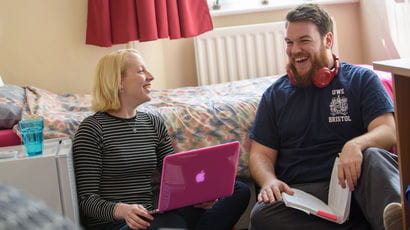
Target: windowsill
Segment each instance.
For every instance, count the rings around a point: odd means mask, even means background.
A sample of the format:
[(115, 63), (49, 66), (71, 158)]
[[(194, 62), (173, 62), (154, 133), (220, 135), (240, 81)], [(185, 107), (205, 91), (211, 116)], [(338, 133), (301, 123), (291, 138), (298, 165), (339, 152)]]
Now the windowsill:
[(278, 10), (289, 9), (294, 7), (303, 3), (317, 3), (321, 5), (329, 5), (347, 3), (352, 3), (359, 2), (359, 0), (286, 0), (288, 1), (280, 0), (270, 0), (268, 4), (264, 5), (259, 1), (254, 1), (244, 0), (242, 4), (228, 5), (223, 5), (221, 9), (213, 10), (210, 5), (210, 10), (212, 17), (224, 16), (231, 15), (243, 14), (267, 11), (273, 11)]

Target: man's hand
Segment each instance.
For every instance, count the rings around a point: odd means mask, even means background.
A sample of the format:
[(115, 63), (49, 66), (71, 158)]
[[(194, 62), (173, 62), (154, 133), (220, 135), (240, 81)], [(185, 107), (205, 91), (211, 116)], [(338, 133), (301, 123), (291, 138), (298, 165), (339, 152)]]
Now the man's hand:
[(147, 220), (153, 220), (154, 218), (153, 216), (148, 213), (148, 212), (142, 205), (136, 204), (131, 205), (122, 203), (118, 203), (115, 208), (114, 213), (115, 218), (120, 219), (124, 219), (129, 228), (134, 229), (147, 229), (150, 225), (150, 224)]
[(278, 200), (282, 200), (282, 198), (281, 193), (284, 192), (288, 194), (293, 195), (293, 191), (287, 184), (280, 180), (276, 179), (275, 178), (272, 182), (261, 187), (261, 189), (258, 195), (258, 202), (273, 203)]
[(362, 152), (359, 146), (353, 141), (348, 141), (344, 146), (341, 153), (339, 153), (340, 159), (338, 165), (338, 175), (339, 183), (344, 189), (346, 186), (346, 181), (350, 191), (353, 191), (360, 177), (361, 173), (361, 168), (363, 157)]

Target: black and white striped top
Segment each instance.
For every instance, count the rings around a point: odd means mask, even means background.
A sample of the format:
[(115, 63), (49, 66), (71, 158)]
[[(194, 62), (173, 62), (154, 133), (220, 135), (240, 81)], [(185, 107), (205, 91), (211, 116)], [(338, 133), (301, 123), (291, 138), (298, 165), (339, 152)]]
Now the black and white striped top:
[(141, 204), (148, 209), (152, 208), (152, 200), (151, 177), (154, 170), (161, 167), (164, 156), (173, 153), (173, 148), (165, 126), (161, 119), (149, 113), (137, 112), (136, 118), (126, 119), (115, 117), (103, 112), (98, 112), (82, 121), (73, 143), (73, 156), (76, 182), (80, 209), (86, 220), (88, 226), (93, 226), (114, 221), (114, 207), (116, 203)]

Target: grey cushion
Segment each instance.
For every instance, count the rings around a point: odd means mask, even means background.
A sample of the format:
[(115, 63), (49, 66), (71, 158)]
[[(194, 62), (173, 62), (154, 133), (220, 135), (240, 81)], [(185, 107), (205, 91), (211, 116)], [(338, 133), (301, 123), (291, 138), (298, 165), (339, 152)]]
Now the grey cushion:
[(21, 120), (22, 116), (22, 111), (24, 104), (24, 88), (14, 85), (5, 85), (0, 87), (0, 129), (11, 129), (17, 122)]

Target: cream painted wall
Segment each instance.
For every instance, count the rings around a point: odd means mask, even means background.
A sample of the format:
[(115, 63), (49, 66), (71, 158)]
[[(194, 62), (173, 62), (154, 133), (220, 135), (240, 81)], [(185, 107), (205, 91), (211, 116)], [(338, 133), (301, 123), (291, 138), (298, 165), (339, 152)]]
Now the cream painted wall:
[(120, 47), (110, 48), (103, 48), (85, 45), (85, 38), (87, 1), (81, 0), (45, 0), (40, 3), (36, 1), (16, 1), (0, 0), (0, 73), (6, 83), (20, 85), (32, 85), (55, 92), (63, 93), (76, 92), (86, 92), (90, 89), (93, 69), (101, 55)]
[[(85, 40), (87, 1), (83, 0), (44, 0), (40, 3), (32, 1), (18, 1), (0, 0), (0, 73), (5, 83), (23, 86), (31, 85), (58, 93), (90, 93), (94, 68), (100, 57), (109, 52), (130, 46), (138, 49), (142, 54), (149, 69), (156, 78), (153, 84), (153, 88), (163, 89), (197, 85), (196, 76), (193, 39), (170, 40), (166, 39), (142, 43), (136, 42), (130, 45), (118, 45), (108, 48), (85, 45)], [(360, 16), (360, 8), (358, 3), (350, 3), (328, 6), (324, 6), (337, 21), (340, 56), (342, 60), (354, 63), (363, 63), (362, 42)], [(286, 10), (281, 11), (263, 12), (250, 14), (227, 16), (214, 17), (214, 27), (268, 22), (283, 20)]]

